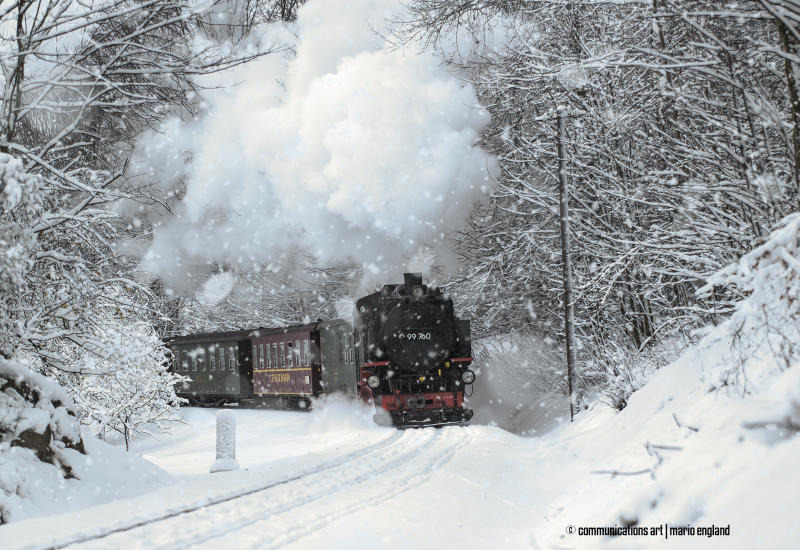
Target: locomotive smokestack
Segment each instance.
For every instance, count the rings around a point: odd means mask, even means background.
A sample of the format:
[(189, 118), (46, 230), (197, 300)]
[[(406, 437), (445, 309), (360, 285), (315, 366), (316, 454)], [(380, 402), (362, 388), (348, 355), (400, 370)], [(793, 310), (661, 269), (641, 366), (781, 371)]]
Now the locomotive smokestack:
[(415, 286), (422, 286), (422, 273), (404, 273), (404, 284), (408, 293)]

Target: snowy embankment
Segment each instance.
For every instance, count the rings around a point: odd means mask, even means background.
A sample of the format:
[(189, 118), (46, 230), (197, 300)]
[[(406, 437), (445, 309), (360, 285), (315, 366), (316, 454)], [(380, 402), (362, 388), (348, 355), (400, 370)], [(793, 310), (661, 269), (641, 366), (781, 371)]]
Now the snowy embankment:
[[(793, 414), (797, 426), (800, 400), (800, 367), (765, 378), (751, 396), (744, 397), (732, 387), (719, 388), (716, 373), (728, 365), (729, 343), (721, 340), (691, 351), (655, 375), (645, 387), (633, 395), (627, 408), (619, 413), (598, 405), (573, 424), (542, 438), (542, 444), (559, 448), (572, 456), (565, 468), (572, 471), (561, 495), (550, 503), (546, 523), (535, 538), (542, 547), (589, 548), (604, 543), (613, 548), (661, 547), (666, 541), (682, 548), (797, 548), (800, 535), (798, 498), (800, 483), (796, 470), (800, 453), (800, 436), (780, 425)], [(730, 535), (713, 537), (684, 535), (665, 541), (665, 535), (580, 536), (566, 533), (569, 527), (633, 526), (657, 528), (664, 524), (671, 526), (730, 526)], [(776, 368), (768, 359), (751, 367)], [(554, 465), (541, 464), (544, 473)]]
[[(800, 548), (800, 476), (796, 475), (800, 452), (800, 270), (800, 214), (787, 217), (767, 242), (718, 275), (710, 284), (734, 283), (745, 296), (730, 319), (709, 331), (702, 342), (653, 376), (645, 387), (631, 395), (628, 406), (617, 414), (598, 406), (575, 423), (545, 437), (540, 442), (572, 452), (573, 479), (550, 505), (548, 524), (536, 539), (542, 547), (596, 547), (601, 541), (614, 548), (636, 548), (672, 544), (684, 548)], [(633, 526), (636, 533), (610, 537), (569, 535), (568, 528), (615, 526)], [(700, 533), (698, 527), (729, 527), (729, 534)], [(689, 526), (688, 533), (670, 535), (669, 527)], [(656, 528), (641, 535), (641, 527)], [(657, 529), (664, 524), (666, 533)]]
[(173, 482), (168, 474), (147, 461), (100, 441), (81, 431), (72, 403), (65, 391), (52, 380), (32, 372), (18, 363), (0, 358), (0, 521), (9, 522), (91, 506), (143, 493)]

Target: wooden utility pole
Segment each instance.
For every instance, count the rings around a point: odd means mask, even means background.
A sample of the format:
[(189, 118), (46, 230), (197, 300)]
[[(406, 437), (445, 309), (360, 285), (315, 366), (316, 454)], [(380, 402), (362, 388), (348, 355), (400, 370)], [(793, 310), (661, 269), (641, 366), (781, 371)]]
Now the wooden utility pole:
[(568, 184), (566, 168), (566, 136), (564, 118), (564, 107), (559, 106), (557, 111), (558, 129), (557, 143), (558, 147), (558, 168), (560, 196), (560, 225), (564, 290), (563, 295), (566, 342), (567, 368), (568, 388), (570, 404), (570, 412), (571, 422), (574, 418), (574, 403), (575, 405), (573, 382), (574, 378), (575, 358), (574, 329), (574, 307), (572, 293), (572, 272), (569, 240), (570, 236), (568, 212)]

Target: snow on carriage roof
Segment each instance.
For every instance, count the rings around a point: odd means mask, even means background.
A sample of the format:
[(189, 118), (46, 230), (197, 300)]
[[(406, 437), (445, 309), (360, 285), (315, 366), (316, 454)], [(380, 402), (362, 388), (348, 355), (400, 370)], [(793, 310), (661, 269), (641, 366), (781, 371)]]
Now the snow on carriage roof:
[(348, 323), (344, 319), (338, 318), (336, 319), (324, 320), (320, 319), (314, 322), (280, 327), (260, 327), (229, 331), (224, 331), (190, 334), (177, 336), (167, 339), (167, 344), (179, 344), (201, 342), (211, 340), (226, 340), (235, 341), (249, 339), (256, 337), (267, 335), (300, 331), (308, 331), (315, 330), (322, 327), (328, 327)]

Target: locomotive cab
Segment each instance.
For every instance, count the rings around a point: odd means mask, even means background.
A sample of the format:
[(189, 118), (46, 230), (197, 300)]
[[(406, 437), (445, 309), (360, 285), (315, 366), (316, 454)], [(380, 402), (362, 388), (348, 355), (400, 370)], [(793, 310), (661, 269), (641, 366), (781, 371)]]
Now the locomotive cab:
[(385, 285), (381, 290), (357, 301), (354, 314), (354, 326), (359, 363), (361, 367), (361, 396), (367, 400), (372, 400), (378, 410), (377, 422), (388, 417), (394, 425), (402, 427), (462, 423), (471, 419), (472, 411), (463, 406), (464, 390), (470, 391), (475, 375), (469, 368), (472, 360), (469, 321), (455, 318), (452, 300), (441, 293), (440, 289), (423, 284), (421, 274), (405, 273), (403, 284)]

